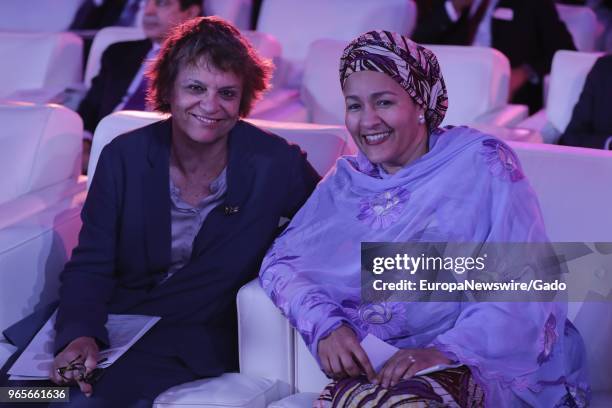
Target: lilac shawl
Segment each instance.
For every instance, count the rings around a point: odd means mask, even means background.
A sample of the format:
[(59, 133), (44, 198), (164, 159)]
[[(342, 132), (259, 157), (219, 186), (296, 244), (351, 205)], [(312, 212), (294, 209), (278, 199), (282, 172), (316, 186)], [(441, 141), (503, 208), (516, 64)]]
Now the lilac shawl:
[(430, 151), (395, 174), (389, 175), (366, 159), (364, 155), (342, 157), (268, 252), (261, 268), (260, 281), (265, 291), (299, 332), (317, 360), (317, 343), (342, 323), (351, 326), (361, 338), (370, 333), (400, 348), (436, 347), (451, 358), (467, 365), (485, 391), (487, 406), (511, 407), (524, 405), (552, 407), (567, 394), (566, 387), (579, 398), (584, 398), (588, 391), (583, 362), (583, 347), (580, 337), (571, 324), (566, 325), (566, 305), (557, 303), (406, 303), (363, 304), (360, 299), (360, 242), (450, 241), (455, 242), (541, 242), (547, 240), (537, 199), (522, 171), (516, 155), (502, 142), (465, 126), (446, 130), (438, 129), (430, 136)]

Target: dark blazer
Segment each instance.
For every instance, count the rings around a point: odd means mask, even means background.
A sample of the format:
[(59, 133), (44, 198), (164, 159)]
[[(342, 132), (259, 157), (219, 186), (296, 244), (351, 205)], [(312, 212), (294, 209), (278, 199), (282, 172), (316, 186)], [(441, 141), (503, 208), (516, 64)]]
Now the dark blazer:
[(115, 25), (125, 7), (126, 0), (105, 0), (100, 6), (96, 6), (93, 0), (85, 0), (76, 13), (70, 27), (71, 30), (83, 30), (100, 29), (109, 26)]
[(587, 77), (580, 97), (574, 108), (571, 120), (560, 140), (560, 144), (582, 147), (603, 148), (607, 138), (612, 136), (612, 116), (610, 110), (610, 99), (612, 95), (612, 55), (606, 55), (597, 60)]
[[(491, 19), (491, 27), (492, 47), (497, 49), (507, 56), (513, 68), (528, 63), (540, 76), (550, 72), (552, 58), (558, 49), (575, 49), (572, 38), (564, 23), (560, 20), (554, 4), (551, 0), (500, 0), (495, 8), (505, 8), (513, 10), (513, 19), (508, 21), (495, 18)], [(419, 14), (417, 26), (413, 35), (413, 40), (426, 44), (447, 44), (468, 45), (467, 12), (456, 22), (452, 22), (448, 16), (444, 6), (445, 0), (418, 0)]]
[(123, 42), (112, 44), (106, 49), (102, 56), (100, 70), (98, 74), (92, 81), (91, 87), (79, 106), (78, 111), (84, 122), (84, 128), (92, 133), (99, 121), (104, 117), (113, 112), (114, 108), (120, 103), (152, 46), (150, 39), (137, 41)]
[[(564, 23), (560, 20), (554, 4), (552, 0), (500, 0), (496, 6), (497, 9), (502, 8), (511, 9), (513, 13), (512, 21), (508, 21), (495, 18), (491, 18), (491, 33), (492, 47), (502, 52), (509, 60), (512, 68), (527, 64), (538, 77), (540, 81), (535, 85), (528, 82), (515, 96), (512, 102), (528, 104), (532, 113), (542, 106), (542, 78), (550, 72), (553, 57), (556, 51), (562, 49), (575, 50), (573, 40)], [(419, 14), (416, 28), (412, 37), (414, 41), (425, 44), (443, 44), (468, 45), (469, 35), (468, 9), (456, 23), (451, 21), (445, 9), (445, 0), (417, 0)]]
[(210, 212), (194, 241), (191, 261), (163, 283), (159, 284), (170, 264), (171, 232), (169, 181), (169, 164), (171, 123), (169, 119), (120, 136), (107, 145), (102, 152), (82, 213), (83, 224), (79, 237), (79, 242), (61, 275), (60, 303), (56, 326), (55, 352), (59, 351), (78, 336), (90, 336), (107, 345), (108, 337), (104, 326), (108, 313), (156, 315), (163, 319), (132, 347), (160, 355), (178, 356), (199, 376), (215, 376), (237, 367), (237, 332), (235, 298), (239, 288), (257, 275), (261, 261), (276, 235), (280, 218), (293, 216), (312, 192), (319, 178), (298, 147), (240, 120), (229, 135), (226, 201)]

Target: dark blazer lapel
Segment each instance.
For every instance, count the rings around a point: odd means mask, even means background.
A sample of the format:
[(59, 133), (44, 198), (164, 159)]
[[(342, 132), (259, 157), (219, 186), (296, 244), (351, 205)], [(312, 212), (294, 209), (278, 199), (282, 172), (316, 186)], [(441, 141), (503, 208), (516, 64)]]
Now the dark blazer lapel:
[(227, 188), (226, 197), (223, 204), (213, 210), (207, 217), (194, 242), (192, 253), (192, 260), (196, 257), (213, 242), (218, 241), (221, 236), (228, 236), (236, 228), (241, 227), (240, 219), (248, 209), (244, 206), (251, 192), (256, 171), (253, 161), (253, 153), (250, 145), (251, 141), (246, 133), (249, 129), (240, 120), (229, 134), (229, 155), (227, 171)]
[(150, 141), (147, 158), (149, 167), (144, 173), (142, 181), (144, 197), (143, 206), (146, 248), (150, 270), (160, 279), (164, 276), (170, 263), (171, 235), (169, 180), (170, 137), (172, 130), (171, 119), (157, 123), (154, 129), (154, 134)]
[(142, 65), (148, 53), (152, 47), (152, 42), (147, 39), (145, 40), (135, 41), (131, 42), (132, 46), (126, 49), (127, 52), (123, 53), (122, 57), (122, 61), (117, 61), (117, 64), (113, 78), (115, 82), (113, 89), (115, 92), (115, 98), (119, 98), (117, 104), (121, 101)]

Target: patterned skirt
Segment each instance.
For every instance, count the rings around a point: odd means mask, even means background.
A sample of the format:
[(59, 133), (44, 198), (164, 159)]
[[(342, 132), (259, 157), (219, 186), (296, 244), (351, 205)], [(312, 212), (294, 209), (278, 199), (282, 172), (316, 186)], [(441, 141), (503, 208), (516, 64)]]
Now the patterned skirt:
[(386, 388), (370, 383), (365, 377), (347, 378), (329, 383), (314, 404), (314, 408), (360, 408), (364, 407), (379, 408), (403, 407), (418, 408), (432, 407), (477, 408), (484, 406), (484, 393), (481, 387), (474, 381), (470, 371), (466, 365), (400, 381), (393, 388)]

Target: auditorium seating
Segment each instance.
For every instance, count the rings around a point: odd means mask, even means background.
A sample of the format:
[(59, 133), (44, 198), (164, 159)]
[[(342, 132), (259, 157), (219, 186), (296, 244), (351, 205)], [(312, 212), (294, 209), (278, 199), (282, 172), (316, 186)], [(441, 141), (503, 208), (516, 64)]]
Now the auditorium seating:
[[(61, 8), (56, 0), (1, 0), (0, 5), (0, 31), (49, 32), (67, 31), (75, 15), (83, 0), (61, 0)], [(252, 7), (252, 0), (205, 0), (204, 5), (204, 15), (216, 15), (234, 23), (239, 29), (249, 29)]]
[[(285, 123), (257, 120), (247, 120), (255, 125), (281, 136), (291, 142), (299, 145), (308, 155), (308, 159), (319, 174), (324, 175), (333, 164), (339, 155), (352, 153), (353, 149), (349, 134), (344, 127), (327, 125), (320, 125), (300, 123)], [(88, 174), (94, 174), (98, 159), (103, 147), (115, 137), (119, 135), (162, 119), (167, 116), (152, 112), (121, 111), (108, 116), (101, 121), (95, 132), (89, 163)]]
[(296, 88), (300, 86), (301, 78), (309, 45), (317, 39), (328, 38), (347, 41), (366, 31), (374, 29), (385, 29), (407, 34), (412, 32), (416, 19), (416, 6), (412, 0), (385, 0), (384, 2), (364, 0), (311, 0), (307, 1), (297, 0), (265, 0), (262, 5), (259, 16), (257, 30), (272, 35), (280, 41), (283, 49), (283, 60), (279, 69), (282, 73), (283, 86)]
[(211, 16), (218, 16), (228, 21), (232, 22), (235, 26), (241, 30), (247, 30), (250, 28), (252, 8), (253, 8), (253, 0), (204, 0), (204, 15)]
[(545, 143), (556, 143), (560, 136), (565, 130), (571, 119), (574, 107), (578, 100), (583, 88), (586, 77), (597, 59), (602, 54), (561, 50), (556, 53), (553, 59), (548, 93), (545, 108), (518, 124), (518, 126), (535, 130), (541, 133)]
[(516, 105), (508, 104), (508, 89), (510, 77), (510, 65), (508, 59), (500, 52), (491, 48), (438, 45), (427, 45), (437, 56), (446, 84), (449, 100), (449, 108), (442, 125), (460, 125), (476, 123), (482, 123), (499, 126), (512, 126), (527, 116), (527, 108), (523, 105)]
[[(510, 67), (507, 58), (497, 51), (490, 48), (432, 45), (428, 46), (437, 56), (444, 76), (449, 97), (449, 108), (442, 125), (476, 125), (480, 124), (490, 126), (487, 130), (495, 132), (494, 127), (507, 127), (515, 124), (527, 117), (527, 107), (522, 105), (511, 105), (507, 104)], [(300, 95), (300, 99), (262, 112), (256, 109), (253, 117), (279, 121), (300, 119), (315, 123), (344, 124), (345, 105), (338, 77), (339, 60), (347, 41), (324, 39), (314, 41), (310, 47), (306, 61)], [(515, 137), (506, 131), (500, 137)]]
[(56, 0), (2, 0), (0, 3), (0, 31), (41, 32), (59, 32), (68, 30), (75, 15), (83, 0), (61, 0), (61, 3)]
[[(59, 283), (58, 276), (75, 245), (80, 224), (79, 212), (85, 197), (85, 180), (77, 177), (80, 173), (82, 122), (76, 113), (59, 106), (36, 106), (25, 104), (0, 105), (0, 172), (4, 175), (0, 179), (0, 298), (2, 302), (0, 309), (0, 332), (33, 311), (35, 307), (56, 299)], [(2, 340), (0, 344), (0, 366), (13, 349)]]
[(0, 65), (0, 100), (13, 100), (40, 103), (46, 103), (69, 86), (81, 82), (82, 52), (82, 40), (77, 36), (70, 33), (18, 33), (0, 32), (0, 57), (3, 61)]
[[(108, 27), (99, 31), (94, 38), (91, 49), (89, 54), (84, 77), (84, 83), (87, 89), (91, 86), (91, 81), (99, 72), (102, 55), (108, 46), (117, 42), (140, 40), (145, 38), (145, 35), (141, 28), (125, 27)], [(242, 33), (260, 53), (264, 57), (275, 61), (279, 59), (282, 51), (279, 43), (276, 39), (269, 35), (255, 31), (244, 30)]]
[[(86, 178), (79, 178), (82, 124), (76, 114), (58, 106), (33, 106), (25, 104), (0, 104), (0, 173), (0, 251), (0, 331), (57, 296), (58, 275), (75, 244), (80, 223), (78, 215), (86, 195)], [(242, 31), (264, 56), (275, 60), (279, 69), (274, 78), (275, 89), (256, 105), (254, 115), (249, 121), (300, 145), (319, 174), (325, 174), (339, 155), (356, 151), (344, 125), (344, 103), (338, 79), (339, 55), (348, 41), (364, 31), (379, 28), (410, 34), (417, 18), (413, 0), (264, 0), (257, 31)], [(238, 293), (240, 372), (176, 386), (157, 397), (154, 407), (309, 407), (327, 381), (301, 339), (261, 290), (257, 281), (251, 281)], [(538, 140), (540, 132), (547, 143), (554, 143), (568, 124), (590, 68), (600, 53), (559, 51), (554, 57), (545, 109), (528, 119), (526, 106), (507, 104), (510, 67), (503, 54), (488, 48), (427, 45), (439, 58), (449, 93), (449, 109), (443, 124), (468, 124), (507, 139)], [(0, 100), (46, 102), (81, 80), (82, 42), (76, 35), (58, 32), (66, 29), (82, 0), (64, 0), (65, 6), (58, 8), (55, 0), (0, 0)], [(514, 142), (525, 171), (538, 195), (550, 237), (554, 241), (612, 242), (612, 194), (607, 188), (612, 170), (612, 152)], [(612, 307), (610, 301), (611, 265), (575, 263), (571, 278), (587, 284), (583, 302), (570, 304), (570, 316), (584, 336), (592, 373), (595, 408), (612, 406), (612, 380), (608, 372), (612, 364), (609, 346), (612, 342)], [(117, 135), (165, 118), (158, 113), (125, 111), (112, 114), (101, 121), (95, 133), (89, 164), (90, 183), (102, 148)], [(580, 51), (594, 50), (596, 21), (590, 8), (556, 5), (562, 20), (566, 23)], [(83, 80), (87, 88), (99, 70), (101, 54), (111, 43), (145, 38), (140, 28), (110, 27), (100, 31), (93, 41)], [(248, 29), (252, 0), (205, 0), (205, 13), (225, 17), (242, 29)], [(15, 349), (0, 339), (0, 366)], [(56, 33), (28, 33), (2, 32), (15, 31), (47, 31)], [(532, 129), (533, 133), (508, 127)]]
[[(539, 197), (546, 225), (552, 241), (612, 242), (612, 219), (609, 214), (612, 203), (612, 192), (601, 187), (609, 184), (609, 178), (612, 173), (612, 152), (528, 143), (510, 143), (521, 159), (525, 171)], [(294, 331), (268, 298), (255, 280), (244, 286), (238, 294), (240, 363), (241, 372), (249, 379), (256, 378), (263, 385), (259, 392), (272, 388), (279, 390), (293, 389), (296, 394), (268, 406), (272, 408), (289, 407), (311, 407), (314, 399), (328, 381), (322, 373), (299, 335)], [(569, 281), (588, 282), (588, 290), (584, 297), (584, 302), (571, 304), (569, 316), (579, 329), (585, 340), (592, 378), (593, 396), (592, 407), (601, 408), (612, 406), (612, 378), (608, 374), (612, 361), (608, 346), (612, 340), (612, 305), (609, 301), (612, 288), (612, 267), (609, 262), (600, 264), (601, 256), (592, 263), (577, 262), (570, 264)]]
[(596, 15), (591, 8), (583, 6), (579, 6), (560, 4), (555, 4), (560, 18), (564, 22), (573, 39), (577, 50), (584, 52), (594, 52), (598, 26)]
[(90, 154), (90, 159), (88, 163), (88, 173), (87, 187), (89, 188), (93, 177), (100, 154), (105, 145), (119, 135), (150, 124), (168, 117), (155, 112), (120, 111), (112, 114), (104, 118), (98, 125), (95, 132)]

